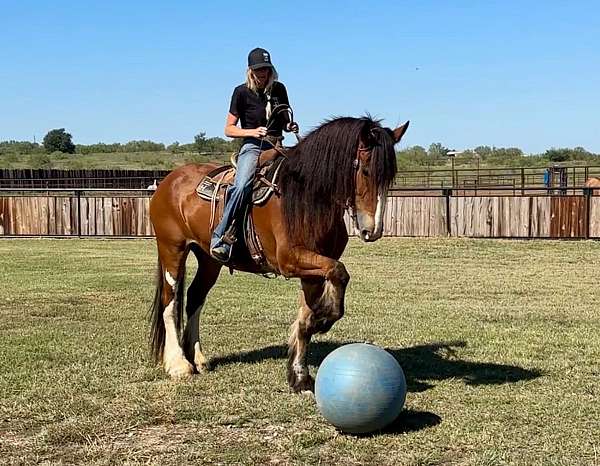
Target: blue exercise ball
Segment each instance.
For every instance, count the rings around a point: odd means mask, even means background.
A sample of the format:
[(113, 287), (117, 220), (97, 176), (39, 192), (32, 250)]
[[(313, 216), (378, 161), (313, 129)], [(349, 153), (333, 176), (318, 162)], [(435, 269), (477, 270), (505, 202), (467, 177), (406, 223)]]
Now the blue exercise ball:
[(329, 422), (345, 433), (369, 433), (383, 428), (395, 420), (400, 413), (404, 404), (407, 390), (405, 376), (399, 364), (391, 354), (377, 346), (361, 343), (344, 345), (330, 353), (323, 361), (318, 370), (315, 382), (315, 396), (318, 409)]

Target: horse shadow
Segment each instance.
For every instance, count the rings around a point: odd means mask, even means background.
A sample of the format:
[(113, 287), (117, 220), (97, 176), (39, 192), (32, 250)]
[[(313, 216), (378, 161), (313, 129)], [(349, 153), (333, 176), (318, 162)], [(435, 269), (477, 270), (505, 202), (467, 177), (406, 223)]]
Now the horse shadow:
[[(484, 362), (473, 362), (460, 359), (457, 354), (457, 349), (466, 347), (467, 343), (463, 341), (453, 341), (449, 342), (437, 342), (404, 348), (385, 348), (400, 364), (405, 374), (409, 392), (421, 392), (433, 388), (431, 381), (440, 381), (451, 378), (463, 380), (465, 384), (473, 386), (512, 383), (534, 379), (542, 375), (541, 371), (534, 369), (527, 369), (516, 366)], [(258, 349), (212, 358), (210, 362), (212, 368), (236, 363), (251, 364), (267, 360), (287, 359), (287, 346), (281, 345), (273, 345)], [(339, 347), (354, 342), (350, 341), (319, 341), (311, 343), (307, 357), (307, 364), (318, 367), (327, 355)]]
[[(408, 392), (421, 392), (434, 388), (434, 382), (449, 379), (462, 379), (464, 383), (471, 386), (486, 385), (496, 385), (531, 380), (543, 375), (541, 371), (534, 369), (526, 369), (518, 366), (484, 362), (474, 362), (462, 360), (458, 357), (457, 350), (467, 346), (466, 341), (451, 341), (449, 342), (436, 342), (404, 348), (385, 348), (400, 364), (405, 374)], [(213, 358), (210, 362), (213, 369), (225, 365), (238, 363), (251, 364), (267, 360), (287, 359), (287, 345), (273, 345), (257, 349)], [(419, 430), (437, 425), (442, 419), (436, 414), (405, 409), (396, 421), (386, 428), (382, 433), (404, 433)], [(352, 343), (352, 341), (319, 341), (311, 343), (307, 357), (308, 365), (319, 366), (326, 356), (340, 346)]]

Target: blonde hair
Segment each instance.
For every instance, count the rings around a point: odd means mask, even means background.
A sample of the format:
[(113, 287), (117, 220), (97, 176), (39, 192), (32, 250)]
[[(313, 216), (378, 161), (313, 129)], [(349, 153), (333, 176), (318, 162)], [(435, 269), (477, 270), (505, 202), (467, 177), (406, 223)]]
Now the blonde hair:
[[(267, 96), (266, 115), (267, 119), (270, 117), (272, 109), (270, 96), (274, 82), (278, 81), (278, 76), (277, 72), (273, 66), (270, 70), (269, 78), (264, 89), (264, 91)], [(246, 85), (249, 89), (255, 93), (258, 93), (258, 89), (259, 90), (257, 81), (253, 71), (249, 68), (247, 68), (246, 77)]]
[[(252, 91), (256, 93), (258, 92), (258, 84), (255, 76), (253, 70), (247, 67), (246, 78), (246, 86)], [(278, 75), (275, 68), (270, 68), (270, 75), (264, 90), (265, 90), (265, 93), (270, 94), (274, 82), (278, 80)]]

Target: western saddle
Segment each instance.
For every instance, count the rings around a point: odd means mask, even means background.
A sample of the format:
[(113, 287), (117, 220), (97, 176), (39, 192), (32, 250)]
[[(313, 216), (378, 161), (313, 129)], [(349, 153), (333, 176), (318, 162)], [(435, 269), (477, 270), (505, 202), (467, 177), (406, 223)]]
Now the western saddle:
[[(233, 247), (232, 261), (241, 260), (247, 255), (266, 272), (272, 271), (266, 261), (262, 245), (255, 231), (251, 213), (253, 205), (264, 205), (273, 193), (280, 196), (280, 191), (277, 183), (279, 171), (283, 162), (286, 158), (285, 149), (279, 145), (275, 145), (274, 148), (262, 152), (259, 158), (253, 185), (251, 198), (239, 219), (234, 219), (232, 226), (226, 232), (223, 239), (233, 245), (235, 242), (237, 247)], [(230, 160), (231, 165), (224, 165), (216, 168), (205, 175), (196, 188), (197, 195), (202, 199), (211, 203), (211, 213), (209, 225), (209, 232), (211, 236), (216, 227), (222, 219), (225, 205), (227, 201), (227, 189), (233, 183), (236, 171), (238, 153), (233, 153)], [(246, 248), (240, 247), (241, 243), (245, 243)], [(241, 224), (241, 229), (237, 226)]]

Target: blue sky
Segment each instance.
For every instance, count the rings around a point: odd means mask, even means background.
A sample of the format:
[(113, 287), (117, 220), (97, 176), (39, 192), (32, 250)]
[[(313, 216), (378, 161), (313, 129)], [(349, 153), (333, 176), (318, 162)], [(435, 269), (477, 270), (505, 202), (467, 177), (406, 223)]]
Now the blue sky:
[(287, 89), (302, 131), (307, 131), (329, 116), (370, 114), (384, 119), (389, 127), (410, 118), (412, 125), (401, 146), (439, 142), (456, 149), (487, 145), (520, 147), (527, 152), (543, 152), (546, 148), (581, 146), (600, 153), (600, 2), (568, 1), (359, 1), (303, 2), (97, 1), (0, 1), (0, 139), (40, 140), (49, 129), (65, 127), (77, 143), (120, 142), (136, 139), (189, 142), (201, 130), (212, 136), (221, 136), (232, 88), (243, 81), (248, 51), (257, 45), (268, 49)]

